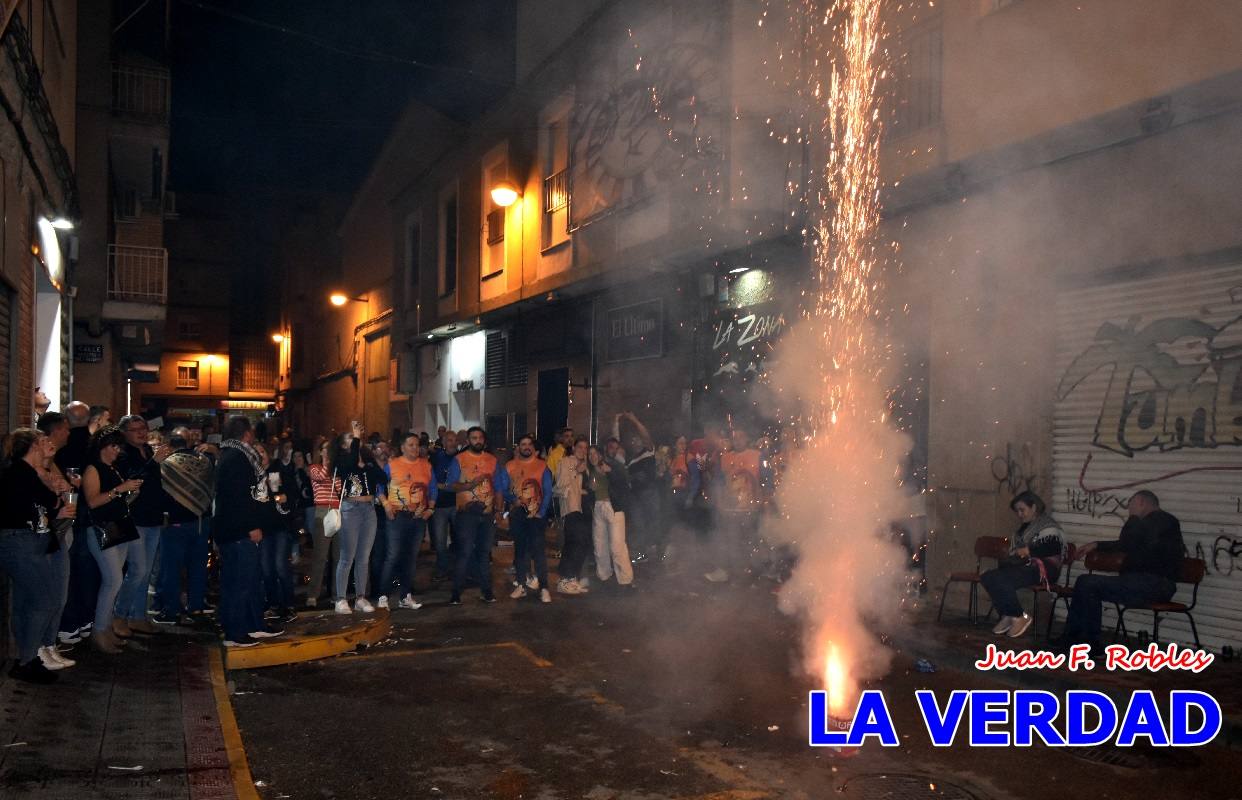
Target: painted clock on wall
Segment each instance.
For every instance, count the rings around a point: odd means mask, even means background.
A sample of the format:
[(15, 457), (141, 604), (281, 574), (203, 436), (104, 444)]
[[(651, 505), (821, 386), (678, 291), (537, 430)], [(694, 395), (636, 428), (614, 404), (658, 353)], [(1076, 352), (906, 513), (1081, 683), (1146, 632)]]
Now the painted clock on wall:
[(580, 226), (605, 213), (617, 210), (640, 200), (681, 177), (695, 172), (694, 163), (718, 156), (722, 94), (718, 71), (719, 62), (712, 49), (702, 44), (673, 42), (651, 49), (651, 55), (643, 58), (641, 69), (629, 68), (611, 79), (581, 84), (570, 127), (571, 225)]

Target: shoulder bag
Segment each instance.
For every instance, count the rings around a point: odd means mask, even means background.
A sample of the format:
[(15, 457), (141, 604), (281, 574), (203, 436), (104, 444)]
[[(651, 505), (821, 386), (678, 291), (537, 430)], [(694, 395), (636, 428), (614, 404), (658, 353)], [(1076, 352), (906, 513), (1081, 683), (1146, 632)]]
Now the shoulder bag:
[[(342, 519), (340, 505), (343, 501), (344, 491), (344, 481), (342, 481), (342, 488), (340, 496), (338, 499), (338, 507), (329, 509), (326, 514), (323, 521), (324, 532), (325, 538), (331, 538), (340, 530), (342, 523)], [(334, 487), (336, 475), (335, 469), (332, 478), (332, 484)]]

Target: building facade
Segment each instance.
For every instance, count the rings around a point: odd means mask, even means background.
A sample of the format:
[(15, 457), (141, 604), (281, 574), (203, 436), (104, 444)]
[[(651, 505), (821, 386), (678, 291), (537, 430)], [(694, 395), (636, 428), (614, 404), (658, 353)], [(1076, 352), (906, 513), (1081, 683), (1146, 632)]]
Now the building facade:
[(0, 41), (0, 99), (6, 117), (0, 125), (0, 201), (3, 205), (3, 240), (0, 244), (0, 376), (0, 425), (5, 430), (32, 423), (35, 388), (47, 395), (53, 409), (61, 408), (72, 394), (73, 263), (76, 245), (71, 225), (81, 216), (75, 169), (75, 136), (78, 3), (67, 0), (47, 3), (4, 3), (0, 8), (3, 35)]

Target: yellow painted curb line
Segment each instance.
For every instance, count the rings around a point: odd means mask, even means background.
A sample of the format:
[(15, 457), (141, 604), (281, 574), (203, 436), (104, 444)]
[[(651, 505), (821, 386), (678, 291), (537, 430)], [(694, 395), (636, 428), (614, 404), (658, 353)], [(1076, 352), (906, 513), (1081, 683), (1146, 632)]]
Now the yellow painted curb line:
[(352, 657), (350, 660), (365, 660), (451, 653), (472, 652), (487, 650), (504, 649), (512, 650), (525, 658), (537, 667), (546, 668), (552, 667), (553, 663), (538, 656), (522, 644), (512, 641), (507, 642), (407, 650), (390, 650), (382, 652), (370, 652)]
[(386, 639), (391, 634), (391, 620), (386, 612), (361, 625), (331, 633), (275, 639), (249, 648), (226, 648), (225, 665), (229, 670), (261, 668), (309, 661), (331, 657), (355, 650), (360, 645), (372, 645)]
[(246, 757), (240, 733), (229, 697), (224, 671), (223, 660), (218, 649), (209, 647), (209, 674), (216, 705), (218, 718), (229, 764), (229, 771), (238, 800), (260, 800), (260, 796), (255, 788)]

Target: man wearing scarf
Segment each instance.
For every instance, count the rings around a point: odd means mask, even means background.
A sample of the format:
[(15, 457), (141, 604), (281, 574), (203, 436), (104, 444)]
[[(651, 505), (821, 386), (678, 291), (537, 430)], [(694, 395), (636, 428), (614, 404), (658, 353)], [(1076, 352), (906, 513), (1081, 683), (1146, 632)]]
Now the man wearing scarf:
[(226, 647), (248, 647), (257, 644), (260, 638), (278, 633), (266, 628), (263, 618), (263, 590), (259, 545), (263, 537), (262, 526), (273, 500), (269, 493), (264, 460), (254, 445), (255, 435), (248, 418), (234, 415), (227, 422), (216, 474), (214, 534), (222, 559), (221, 595), (217, 619), (224, 630)]

